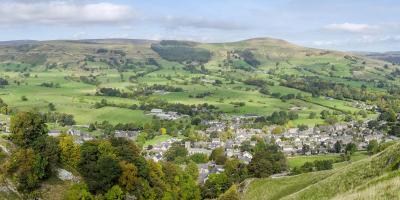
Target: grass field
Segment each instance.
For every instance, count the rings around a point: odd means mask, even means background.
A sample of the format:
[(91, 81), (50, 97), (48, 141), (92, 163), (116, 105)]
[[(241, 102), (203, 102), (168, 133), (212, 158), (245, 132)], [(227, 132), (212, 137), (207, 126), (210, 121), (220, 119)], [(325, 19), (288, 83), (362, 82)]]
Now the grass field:
[[(319, 155), (301, 156), (287, 157), (288, 162), (288, 166), (291, 168), (303, 166), (302, 165), (307, 162), (312, 162), (318, 160), (332, 160), (336, 162), (340, 160), (340, 155), (338, 154), (328, 154), (324, 155)], [(351, 157), (352, 162), (360, 160), (368, 157), (368, 153), (364, 151), (357, 151), (359, 152), (355, 152)], [(347, 162), (339, 162), (334, 164), (334, 167), (338, 167), (343, 166), (347, 164)]]
[(353, 161), (337, 166), (333, 169), (324, 171), (308, 173), (292, 176), (280, 178), (274, 178), (256, 179), (251, 182), (243, 195), (243, 199), (258, 199), (262, 200), (281, 199), (291, 199), (295, 200), (300, 199), (349, 199), (396, 199), (400, 195), (399, 191), (400, 187), (398, 177), (399, 173), (398, 169), (392, 167), (398, 165), (393, 160), (399, 157), (400, 143), (396, 143), (383, 152), (371, 157), (366, 156), (364, 152), (360, 152), (353, 157)]

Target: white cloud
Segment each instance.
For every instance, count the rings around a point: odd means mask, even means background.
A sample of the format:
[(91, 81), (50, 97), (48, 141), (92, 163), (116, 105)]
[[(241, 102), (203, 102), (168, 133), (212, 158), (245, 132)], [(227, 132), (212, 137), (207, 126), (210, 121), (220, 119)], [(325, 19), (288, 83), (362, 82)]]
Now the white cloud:
[(40, 2), (35, 3), (23, 2), (6, 2), (0, 3), (0, 23), (3, 25), (39, 24), (56, 24), (54, 25), (65, 24), (69, 25), (78, 24), (91, 24), (114, 23), (120, 23), (130, 21), (133, 17), (133, 11), (129, 6), (110, 3), (78, 3), (74, 1), (60, 1)]
[(230, 20), (211, 19), (203, 17), (185, 17), (181, 16), (177, 17), (168, 15), (170, 16), (160, 17), (155, 19), (154, 21), (161, 23), (169, 28), (183, 28), (188, 27), (192, 28), (205, 29), (228, 30), (239, 30), (248, 29), (249, 25), (238, 23), (234, 21)]
[(360, 33), (367, 32), (378, 29), (378, 27), (376, 26), (365, 24), (364, 24), (346, 23), (348, 22), (340, 24), (330, 24), (324, 27), (325, 29), (333, 31), (340, 31), (347, 32)]

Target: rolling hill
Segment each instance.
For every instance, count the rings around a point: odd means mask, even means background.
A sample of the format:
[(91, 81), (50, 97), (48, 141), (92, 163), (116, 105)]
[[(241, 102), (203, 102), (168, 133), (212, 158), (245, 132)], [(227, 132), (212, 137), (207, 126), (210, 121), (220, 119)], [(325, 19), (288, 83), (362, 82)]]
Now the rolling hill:
[[(399, 66), (361, 56), (340, 52), (301, 47), (282, 40), (267, 38), (257, 38), (237, 42), (225, 43), (202, 43), (183, 41), (162, 41), (119, 39), (60, 41), (35, 41), (3, 43), (0, 47), (0, 75), (10, 83), (2, 89), (0, 97), (12, 107), (21, 110), (35, 108), (41, 111), (47, 111), (49, 102), (54, 104), (58, 112), (72, 114), (80, 125), (106, 120), (114, 124), (130, 122), (144, 123), (151, 119), (142, 109), (131, 109), (133, 104), (140, 105), (143, 99), (160, 99), (170, 103), (181, 103), (187, 105), (207, 103), (215, 106), (222, 112), (232, 115), (251, 114), (268, 115), (275, 111), (288, 110), (296, 110), (300, 117), (291, 122), (293, 126), (300, 124), (314, 125), (323, 122), (319, 119), (308, 119), (309, 114), (313, 112), (317, 113), (326, 110), (355, 113), (361, 109), (354, 105), (353, 97), (335, 96), (333, 88), (328, 88), (320, 94), (312, 96), (313, 92), (288, 81), (303, 81), (307, 78), (318, 77), (313, 81), (340, 84), (333, 87), (345, 87), (351, 96), (354, 92), (361, 92), (361, 86), (366, 87), (368, 91), (377, 95), (386, 93), (388, 89), (399, 83), (396, 72)], [(144, 96), (125, 98), (95, 95), (100, 88), (111, 88), (130, 93), (155, 84), (167, 85), (182, 89), (178, 91), (159, 93), (152, 92)], [(100, 108), (93, 108), (101, 99), (106, 99), (110, 105)], [(43, 85), (57, 85), (57, 87), (43, 87)], [(262, 80), (261, 85), (257, 85), (257, 80)], [(297, 95), (302, 98), (292, 98)], [(22, 95), (27, 98), (22, 101)]]

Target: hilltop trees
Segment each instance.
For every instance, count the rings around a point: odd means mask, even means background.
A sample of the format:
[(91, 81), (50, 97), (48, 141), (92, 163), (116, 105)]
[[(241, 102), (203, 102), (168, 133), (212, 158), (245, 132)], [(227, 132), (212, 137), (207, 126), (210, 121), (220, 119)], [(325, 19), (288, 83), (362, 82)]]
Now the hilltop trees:
[(161, 41), (160, 44), (152, 44), (151, 46), (152, 50), (153, 50), (158, 53), (161, 57), (167, 60), (171, 61), (182, 62), (180, 63), (187, 62), (187, 63), (194, 62), (205, 63), (209, 61), (211, 57), (212, 53), (207, 50), (202, 48), (197, 48), (192, 45), (193, 44), (188, 44), (184, 42), (172, 41)]

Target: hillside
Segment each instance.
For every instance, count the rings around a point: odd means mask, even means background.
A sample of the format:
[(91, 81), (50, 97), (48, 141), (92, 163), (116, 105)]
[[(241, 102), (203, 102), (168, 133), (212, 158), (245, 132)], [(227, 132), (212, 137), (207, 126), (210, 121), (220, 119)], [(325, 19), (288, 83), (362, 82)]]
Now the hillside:
[(400, 52), (398, 51), (391, 51), (393, 52), (388, 52), (378, 53), (374, 52), (370, 53), (358, 53), (361, 55), (372, 58), (373, 59), (377, 59), (386, 61), (392, 63), (400, 63)]
[(339, 167), (332, 170), (309, 173), (293, 176), (278, 178), (257, 179), (251, 182), (243, 196), (246, 199), (262, 199), (266, 200), (275, 199), (363, 199), (396, 199), (400, 197), (399, 172), (400, 143), (396, 143), (384, 151), (374, 156)]
[[(292, 122), (293, 126), (300, 124), (314, 125), (323, 122), (319, 120), (306, 118), (312, 112), (318, 113), (325, 110), (354, 113), (360, 111), (359, 107), (353, 105), (353, 100), (362, 100), (360, 87), (364, 86), (371, 92), (377, 95), (383, 94), (398, 83), (395, 72), (398, 66), (392, 65), (385, 67), (385, 62), (345, 53), (300, 47), (282, 40), (266, 38), (259, 38), (229, 43), (201, 43), (182, 41), (159, 41), (119, 39), (62, 41), (16, 41), (0, 45), (0, 75), (10, 83), (3, 88), (0, 97), (13, 108), (24, 110), (34, 107), (41, 111), (48, 111), (48, 103), (53, 103), (59, 112), (73, 114), (78, 124), (86, 124), (106, 120), (114, 124), (135, 121), (142, 124), (151, 119), (142, 109), (128, 109), (133, 104), (140, 105), (143, 98), (164, 100), (171, 103), (181, 103), (187, 105), (206, 103), (216, 106), (218, 110), (231, 115), (251, 114), (268, 115), (275, 111), (288, 110), (296, 110), (300, 117)], [(332, 88), (327, 88), (319, 94), (312, 95), (315, 91), (309, 90), (291, 82), (306, 80), (292, 78), (294, 77), (317, 77), (316, 84), (321, 81), (342, 84), (348, 92), (348, 96), (337, 95)], [(167, 91), (159, 93), (153, 91), (130, 98), (125, 98), (95, 95), (100, 88), (113, 88), (129, 94), (155, 84), (168, 85), (179, 89), (179, 91)], [(101, 108), (93, 107), (104, 98), (109, 104)], [(44, 83), (52, 83), (58, 87), (43, 87)], [(250, 80), (263, 80), (260, 85)], [(302, 98), (292, 98), (298, 94)], [(26, 97), (28, 101), (22, 100), (22, 96)], [(375, 115), (371, 112), (370, 117)], [(293, 75), (291, 79), (288, 75)]]

